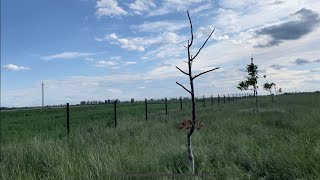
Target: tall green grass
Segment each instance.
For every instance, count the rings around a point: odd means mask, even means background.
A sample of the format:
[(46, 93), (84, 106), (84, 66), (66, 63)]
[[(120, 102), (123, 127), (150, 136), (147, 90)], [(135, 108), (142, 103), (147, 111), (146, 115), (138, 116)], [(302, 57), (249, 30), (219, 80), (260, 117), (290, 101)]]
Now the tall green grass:
[[(190, 105), (185, 104), (182, 112), (178, 103), (169, 103), (169, 114), (165, 114), (164, 104), (148, 104), (149, 117), (147, 122), (145, 118), (143, 102), (132, 105), (119, 104), (118, 109), (118, 125), (115, 130), (113, 123), (113, 105), (72, 107), (70, 112), (71, 124), (71, 133), (68, 139), (66, 132), (66, 116), (65, 109), (55, 109), (2, 112), (1, 117), (2, 122), (1, 163), (1, 179), (118, 179), (125, 178), (111, 175), (117, 173), (164, 173), (171, 174), (188, 173), (188, 164), (186, 150), (186, 132), (178, 128), (179, 120), (191, 117)], [(276, 179), (320, 179), (320, 94), (300, 94), (298, 95), (283, 95), (275, 98), (275, 102), (271, 103), (271, 97), (260, 97), (260, 112), (254, 111), (254, 99), (246, 99), (234, 102), (212, 106), (210, 101), (203, 107), (201, 102), (197, 104), (197, 118), (205, 124), (204, 128), (194, 133), (193, 138), (193, 146), (196, 165), (196, 174), (210, 174), (206, 179), (221, 178), (257, 179), (261, 178)], [(160, 179), (187, 179), (184, 177), (161, 177)], [(157, 179), (149, 177), (132, 177), (128, 179)]]

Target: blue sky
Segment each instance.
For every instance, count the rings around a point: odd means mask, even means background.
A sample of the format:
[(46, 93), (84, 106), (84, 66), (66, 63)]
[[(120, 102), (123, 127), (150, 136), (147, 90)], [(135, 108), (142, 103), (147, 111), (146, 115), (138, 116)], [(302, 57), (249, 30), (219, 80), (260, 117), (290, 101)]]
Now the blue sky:
[[(114, 0), (31, 0), (26, 1), (10, 0), (2, 0), (1, 5), (1, 106), (41, 106), (41, 81), (45, 82), (45, 104), (78, 103), (83, 100), (94, 100), (117, 99), (121, 100), (189, 96), (186, 92), (175, 84), (176, 80), (188, 86), (188, 79), (174, 67), (178, 66), (186, 70), (187, 51), (184, 47), (191, 36), (186, 11), (189, 10), (193, 22), (195, 39), (193, 54), (201, 46), (212, 29), (216, 28), (214, 34), (194, 63), (193, 68), (196, 73), (216, 67), (220, 69), (196, 79), (196, 96), (215, 95), (225, 93), (241, 93), (236, 89), (237, 83), (245, 78), (244, 68), (250, 61), (251, 54), (254, 54), (254, 61), (259, 66), (260, 74), (267, 75), (269, 81), (273, 81), (286, 92), (299, 91), (314, 91), (319, 90), (320, 74), (320, 2), (316, 0), (293, 0), (289, 1), (271, 0), (267, 1), (245, 0), (221, 0), (217, 1), (201, 0), (128, 0), (124, 1)], [(260, 86), (259, 94), (268, 94)], [(265, 83), (261, 77), (259, 84)]]

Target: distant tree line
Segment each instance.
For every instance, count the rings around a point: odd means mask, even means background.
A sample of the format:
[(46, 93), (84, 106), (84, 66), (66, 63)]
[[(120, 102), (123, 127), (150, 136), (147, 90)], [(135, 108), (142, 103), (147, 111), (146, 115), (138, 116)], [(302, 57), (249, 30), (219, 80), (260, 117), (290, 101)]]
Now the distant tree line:
[(116, 99), (107, 99), (109, 100), (105, 100), (104, 102), (100, 100), (98, 101), (99, 100), (87, 101), (82, 101), (81, 100), (80, 105), (96, 105), (107, 104), (111, 104), (115, 102), (115, 101), (120, 102), (120, 100)]

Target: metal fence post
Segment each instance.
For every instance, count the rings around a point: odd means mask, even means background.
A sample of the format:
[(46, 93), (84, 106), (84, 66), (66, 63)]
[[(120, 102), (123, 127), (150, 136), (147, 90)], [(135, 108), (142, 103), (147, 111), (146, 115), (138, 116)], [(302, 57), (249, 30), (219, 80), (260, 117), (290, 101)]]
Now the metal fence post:
[(166, 116), (168, 114), (167, 103), (167, 98), (165, 98), (165, 104)]
[(117, 125), (117, 108), (116, 110), (117, 106), (117, 100), (115, 100), (114, 103), (114, 116), (115, 120), (114, 118), (115, 122), (115, 129)]
[(147, 99), (145, 99), (145, 113), (146, 117), (145, 115), (146, 119), (147, 120), (148, 120), (147, 111)]
[(69, 103), (67, 103), (67, 133), (69, 138), (70, 130), (70, 122), (69, 109)]

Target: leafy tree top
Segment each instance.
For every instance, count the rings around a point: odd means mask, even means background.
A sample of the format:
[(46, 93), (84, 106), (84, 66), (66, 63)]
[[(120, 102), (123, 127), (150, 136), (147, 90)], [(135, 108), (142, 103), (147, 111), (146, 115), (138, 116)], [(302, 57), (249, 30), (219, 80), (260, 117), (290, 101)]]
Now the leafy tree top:
[(241, 81), (237, 87), (238, 89), (242, 91), (243, 90), (248, 90), (250, 86), (254, 86), (253, 87), (255, 90), (257, 87), (258, 71), (258, 66), (253, 63), (253, 56), (251, 59), (251, 63), (247, 65), (247, 69), (248, 75), (249, 75), (245, 81)]
[(274, 88), (275, 84), (276, 83), (271, 82), (273, 83), (265, 83), (263, 86), (264, 89), (268, 91), (270, 91), (273, 86)]

